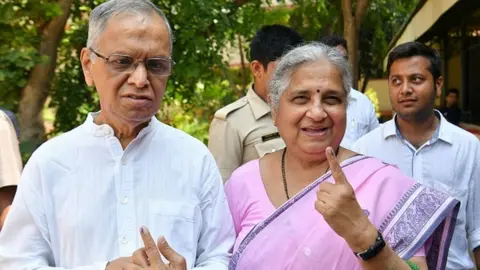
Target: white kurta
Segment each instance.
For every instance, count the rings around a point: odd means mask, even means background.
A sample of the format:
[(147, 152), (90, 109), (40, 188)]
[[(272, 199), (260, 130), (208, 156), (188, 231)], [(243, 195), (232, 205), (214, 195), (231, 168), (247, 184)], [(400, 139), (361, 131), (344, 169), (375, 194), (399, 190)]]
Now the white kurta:
[(85, 123), (79, 127), (47, 142), (34, 153), (25, 168), (18, 191), (5, 225), (0, 235), (0, 265), (2, 270), (43, 269), (105, 269), (106, 262), (124, 256), (131, 256), (134, 251), (143, 246), (139, 231), (140, 226), (144, 225), (149, 228), (154, 238), (164, 235), (171, 247), (185, 257), (189, 269), (228, 269), (229, 252), (233, 245), (235, 234), (221, 178), (212, 156), (202, 143), (181, 131), (168, 126), (153, 118), (150, 123), (124, 151), (109, 125), (95, 125), (91, 114)]

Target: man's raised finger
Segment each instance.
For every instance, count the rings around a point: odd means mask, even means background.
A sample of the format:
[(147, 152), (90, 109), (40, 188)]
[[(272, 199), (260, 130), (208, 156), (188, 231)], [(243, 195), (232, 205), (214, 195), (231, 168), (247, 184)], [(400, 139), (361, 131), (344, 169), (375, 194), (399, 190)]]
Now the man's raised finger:
[(186, 263), (185, 258), (178, 253), (172, 248), (170, 246), (166, 240), (164, 236), (160, 236), (158, 240), (158, 247), (162, 255), (172, 264), (180, 269), (186, 269)]
[(150, 263), (153, 266), (162, 265), (164, 264), (160, 256), (160, 254), (157, 246), (148, 229), (144, 226), (143, 225), (140, 229), (140, 233), (144, 244), (144, 248), (145, 252), (146, 253)]
[(332, 175), (335, 181), (335, 184), (344, 184), (348, 181), (347, 180), (339, 163), (337, 159), (334, 151), (332, 147), (327, 147), (326, 151), (326, 155)]

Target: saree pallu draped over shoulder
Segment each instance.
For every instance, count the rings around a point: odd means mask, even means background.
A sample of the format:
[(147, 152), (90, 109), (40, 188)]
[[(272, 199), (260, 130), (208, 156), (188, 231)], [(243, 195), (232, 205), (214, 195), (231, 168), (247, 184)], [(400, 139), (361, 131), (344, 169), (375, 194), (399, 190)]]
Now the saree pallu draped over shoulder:
[[(401, 173), (396, 167), (384, 163), (374, 158), (355, 156), (341, 163), (345, 174), (354, 189), (358, 202), (370, 220), (382, 233), (386, 242), (402, 259), (409, 259), (423, 249), (429, 269), (445, 269), (446, 260), (460, 202), (447, 195), (420, 185)], [(315, 209), (314, 204), (319, 184), (325, 181), (333, 182), (330, 171), (285, 203), (267, 218), (255, 226), (247, 235), (235, 251), (229, 266), (230, 270), (252, 270), (276, 270), (343, 269), (347, 270), (361, 269), (359, 261), (342, 238), (334, 232)]]

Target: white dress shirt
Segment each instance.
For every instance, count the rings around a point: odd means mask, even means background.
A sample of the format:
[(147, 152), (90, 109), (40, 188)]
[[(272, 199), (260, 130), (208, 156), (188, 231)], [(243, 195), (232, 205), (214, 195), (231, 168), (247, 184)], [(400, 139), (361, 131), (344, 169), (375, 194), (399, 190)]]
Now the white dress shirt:
[(440, 119), (440, 125), (430, 140), (417, 149), (402, 137), (396, 126), (395, 120), (388, 121), (375, 130), (358, 140), (353, 146), (353, 150), (364, 155), (376, 157), (388, 163), (398, 166), (401, 171), (422, 184), (447, 193), (462, 202), (458, 215), (447, 263), (447, 269), (476, 269), (468, 251), (480, 246), (480, 142), (475, 136), (448, 122), (437, 110), (436, 114)]
[(235, 236), (232, 219), (224, 191), (222, 179), (212, 156), (202, 143), (186, 134), (164, 124), (153, 118), (124, 151), (109, 125), (95, 125), (91, 114), (85, 123), (77, 128), (45, 143), (33, 154), (24, 170), (19, 188), (4, 228), (0, 234), (0, 269), (5, 270), (45, 270), (49, 269), (104, 270), (107, 262), (125, 256), (131, 256), (136, 249), (144, 247), (138, 229), (143, 225), (147, 226), (155, 239), (163, 235), (174, 250), (186, 258), (188, 269), (227, 269)]
[(356, 141), (364, 135), (373, 130), (379, 126), (379, 122), (373, 105), (366, 95), (352, 88), (350, 92), (349, 97), (347, 108), (347, 118), (346, 129), (344, 137), (341, 143), (342, 147), (350, 149)]

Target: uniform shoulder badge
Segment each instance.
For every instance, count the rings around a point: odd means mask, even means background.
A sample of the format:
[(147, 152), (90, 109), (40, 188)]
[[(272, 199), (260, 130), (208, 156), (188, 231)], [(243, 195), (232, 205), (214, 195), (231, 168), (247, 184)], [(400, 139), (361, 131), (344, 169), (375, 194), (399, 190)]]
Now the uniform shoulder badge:
[(243, 107), (247, 104), (248, 104), (248, 101), (246, 97), (242, 97), (236, 101), (216, 111), (215, 115), (214, 115), (216, 119), (226, 120), (227, 116), (231, 113)]

